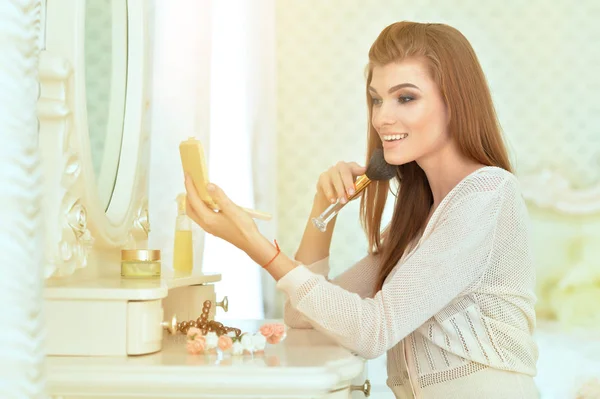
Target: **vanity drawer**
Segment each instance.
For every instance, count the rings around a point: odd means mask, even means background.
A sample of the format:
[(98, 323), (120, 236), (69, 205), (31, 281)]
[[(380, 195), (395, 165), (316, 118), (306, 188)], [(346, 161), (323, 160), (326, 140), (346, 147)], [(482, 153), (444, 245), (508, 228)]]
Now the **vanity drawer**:
[(163, 321), (169, 322), (175, 314), (177, 322), (195, 320), (202, 314), (203, 305), (206, 300), (211, 301), (212, 305), (209, 314), (209, 320), (213, 320), (216, 312), (216, 296), (213, 283), (178, 287), (170, 289), (167, 296), (161, 300), (147, 301), (128, 301), (127, 318), (127, 355), (135, 355), (155, 352), (161, 349), (163, 334), (163, 329), (161, 325)]
[(126, 342), (128, 355), (137, 355), (150, 353), (159, 351), (162, 347), (163, 329), (161, 324), (163, 320), (162, 300), (154, 300), (152, 301), (129, 301), (127, 304), (127, 335)]
[(208, 299), (212, 304), (209, 314), (209, 320), (213, 320), (216, 312), (216, 296), (213, 284), (203, 284), (201, 285), (193, 285), (174, 288), (169, 290), (167, 297), (163, 299), (164, 316), (164, 320), (169, 321), (175, 314), (178, 321), (184, 321), (195, 320), (201, 316), (204, 302)]
[(56, 299), (44, 301), (44, 311), (46, 318), (46, 328), (47, 332), (46, 351), (47, 355), (78, 356), (117, 356), (126, 354), (126, 339), (127, 301), (85, 300)]
[(45, 313), (47, 317), (47, 355), (94, 356), (112, 356), (135, 355), (155, 352), (161, 350), (163, 333), (162, 326), (163, 316), (162, 299), (137, 301), (117, 300), (83, 300), (79, 301), (65, 300), (45, 300)]

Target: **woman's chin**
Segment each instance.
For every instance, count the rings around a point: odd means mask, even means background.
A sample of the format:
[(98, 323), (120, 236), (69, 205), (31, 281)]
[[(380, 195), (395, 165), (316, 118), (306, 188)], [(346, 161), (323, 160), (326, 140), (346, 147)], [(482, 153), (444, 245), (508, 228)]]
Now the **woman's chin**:
[(398, 152), (391, 150), (386, 151), (384, 148), (384, 158), (387, 163), (391, 165), (395, 165), (399, 166), (410, 162), (414, 159), (410, 159), (404, 154), (399, 154)]

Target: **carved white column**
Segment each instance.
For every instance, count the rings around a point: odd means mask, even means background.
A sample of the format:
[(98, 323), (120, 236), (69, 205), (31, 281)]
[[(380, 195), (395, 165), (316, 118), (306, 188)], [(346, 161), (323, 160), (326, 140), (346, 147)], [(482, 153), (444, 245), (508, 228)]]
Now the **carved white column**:
[(41, 201), (42, 186), (38, 150), (38, 121), (36, 115), (36, 104), (38, 96), (38, 70), (41, 0), (6, 0), (2, 2), (0, 16), (0, 305), (2, 309), (2, 320), (0, 324), (0, 398), (44, 398), (43, 357), (43, 326), (40, 314), (42, 305), (42, 263), (43, 255)]

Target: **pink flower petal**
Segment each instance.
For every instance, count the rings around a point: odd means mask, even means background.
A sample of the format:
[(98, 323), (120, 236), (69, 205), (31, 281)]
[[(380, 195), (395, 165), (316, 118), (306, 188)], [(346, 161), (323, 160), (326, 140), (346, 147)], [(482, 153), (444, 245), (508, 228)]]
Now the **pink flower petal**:
[(281, 337), (276, 335), (271, 335), (273, 336), (267, 337), (267, 342), (271, 344), (276, 344), (280, 342), (281, 341)]
[(274, 335), (283, 336), (285, 333), (285, 327), (284, 325), (280, 323), (277, 323), (273, 325), (274, 329)]
[(274, 331), (274, 325), (272, 324), (265, 324), (260, 327), (260, 333), (267, 338), (273, 335)]
[(225, 351), (232, 347), (233, 343), (232, 338), (226, 335), (223, 335), (219, 337), (218, 344), (219, 349), (223, 351)]
[(188, 353), (196, 355), (202, 353), (204, 350), (204, 341), (202, 340), (188, 340), (186, 346)]
[(195, 327), (192, 327), (188, 329), (187, 334), (186, 334), (189, 339), (194, 339), (195, 337), (200, 335), (201, 337), (201, 330)]

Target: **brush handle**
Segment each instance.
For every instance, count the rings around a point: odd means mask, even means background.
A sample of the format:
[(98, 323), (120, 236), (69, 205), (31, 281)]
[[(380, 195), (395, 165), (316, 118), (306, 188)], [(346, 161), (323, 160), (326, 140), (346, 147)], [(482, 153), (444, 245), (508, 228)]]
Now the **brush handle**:
[(358, 178), (355, 184), (356, 188), (355, 193), (349, 197), (348, 202), (342, 203), (339, 199), (331, 205), (323, 212), (317, 217), (311, 219), (314, 226), (321, 232), (325, 232), (328, 224), (347, 203), (356, 198), (361, 194), (364, 189), (368, 186), (371, 181), (366, 175), (362, 175), (362, 176)]
[[(272, 219), (272, 215), (268, 213), (259, 211), (252, 209), (248, 208), (240, 207), (242, 210), (249, 214), (252, 218), (257, 219), (268, 221)], [(205, 202), (207, 206), (209, 206), (212, 210), (216, 212), (220, 212), (220, 208), (214, 202), (214, 206), (209, 203)]]
[(272, 219), (272, 215), (268, 213), (263, 212), (247, 208), (241, 208), (246, 212), (253, 218), (268, 221)]
[(331, 204), (328, 208), (317, 217), (311, 219), (313, 224), (319, 231), (324, 232), (326, 231), (328, 223), (333, 219), (345, 204), (338, 199), (335, 203)]
[(356, 180), (355, 185), (355, 193), (351, 196), (348, 199), (348, 203), (349, 202), (358, 197), (367, 186), (371, 183), (371, 179), (366, 175), (362, 175)]

